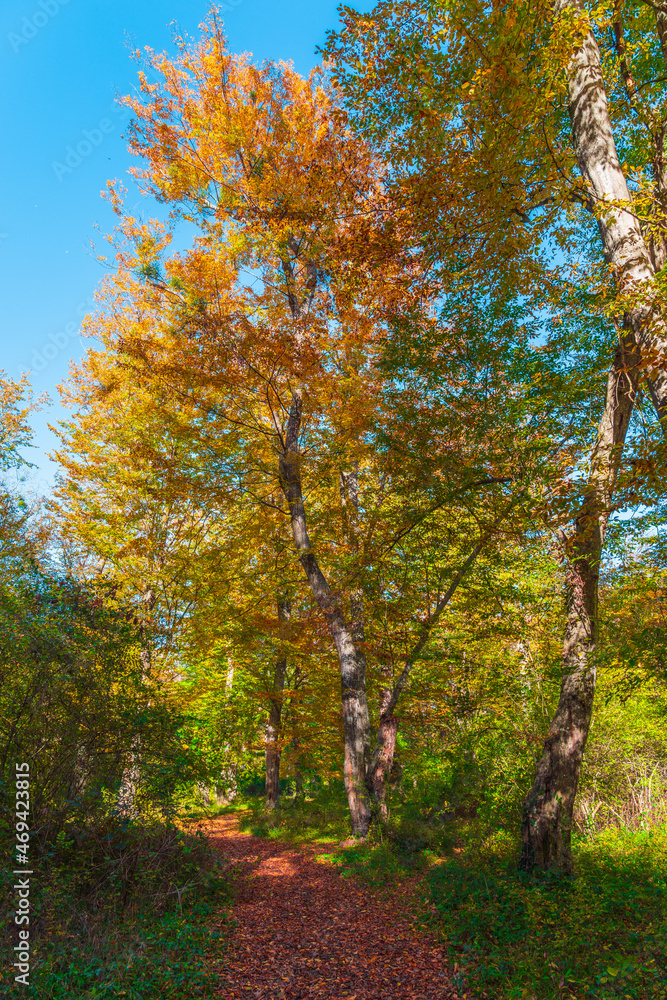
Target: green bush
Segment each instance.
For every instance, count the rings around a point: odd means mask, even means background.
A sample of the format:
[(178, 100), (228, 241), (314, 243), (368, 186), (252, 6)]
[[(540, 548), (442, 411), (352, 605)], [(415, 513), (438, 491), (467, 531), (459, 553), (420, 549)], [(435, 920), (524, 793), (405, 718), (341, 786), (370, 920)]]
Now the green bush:
[[(209, 997), (215, 984), (207, 954), (220, 948), (219, 932), (212, 928), (211, 916), (225, 915), (230, 898), (221, 874), (219, 858), (203, 837), (189, 835), (168, 824), (148, 826), (107, 823), (92, 830), (68, 826), (34, 863), (31, 933), (32, 968), (30, 988), (15, 983), (5, 964), (0, 987), (8, 1000), (25, 996), (48, 1000), (94, 1000), (119, 996), (134, 1000), (160, 998)], [(8, 955), (14, 943), (10, 911), (12, 904), (11, 876), (6, 875), (3, 947)]]
[(517, 842), (500, 834), (483, 848), (469, 844), (433, 868), (428, 875), (430, 901), (434, 909), (433, 924), (444, 943), (461, 987), (474, 989), (477, 996), (511, 1000), (521, 997), (549, 1000), (566, 996), (596, 1000), (628, 999), (656, 1000), (667, 995), (667, 828), (640, 833), (609, 830), (592, 840), (578, 840), (573, 848), (577, 875), (571, 879), (553, 874), (528, 876), (517, 871)]

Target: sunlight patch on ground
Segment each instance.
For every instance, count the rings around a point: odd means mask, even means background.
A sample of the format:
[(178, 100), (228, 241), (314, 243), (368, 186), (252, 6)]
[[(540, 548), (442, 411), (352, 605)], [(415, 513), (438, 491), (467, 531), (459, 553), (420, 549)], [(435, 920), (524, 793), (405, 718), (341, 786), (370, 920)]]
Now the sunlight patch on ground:
[(256, 871), (256, 875), (261, 876), (280, 877), (297, 875), (297, 867), (283, 857), (278, 858), (269, 858), (260, 863)]

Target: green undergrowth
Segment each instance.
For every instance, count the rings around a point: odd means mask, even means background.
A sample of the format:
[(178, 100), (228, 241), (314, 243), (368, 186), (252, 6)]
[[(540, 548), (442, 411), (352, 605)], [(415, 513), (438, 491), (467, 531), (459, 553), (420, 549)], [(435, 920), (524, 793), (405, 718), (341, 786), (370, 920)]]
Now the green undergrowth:
[(567, 997), (595, 1000), (656, 1000), (667, 995), (667, 829), (638, 832), (611, 829), (574, 845), (575, 878), (550, 874), (529, 876), (516, 871), (517, 843), (506, 835), (498, 835), (484, 844), (468, 844), (430, 869), (426, 879), (432, 927), (444, 943), (460, 987), (472, 989), (476, 996), (511, 1000), (518, 998), (545, 1000)]
[(251, 796), (236, 805), (240, 829), (261, 837), (281, 839), (296, 842), (317, 842), (326, 843), (342, 840), (349, 836), (349, 813), (342, 788), (334, 787), (320, 792), (315, 796), (282, 796), (280, 810), (267, 811), (261, 798)]
[(285, 800), (277, 813), (266, 813), (260, 799), (246, 801), (240, 826), (253, 834), (292, 841), (323, 844), (319, 859), (339, 868), (343, 877), (355, 877), (374, 890), (389, 891), (416, 870), (423, 873), (419, 921), (442, 942), (461, 995), (488, 1000), (656, 1000), (667, 997), (667, 825), (641, 830), (610, 828), (574, 840), (575, 876), (527, 875), (517, 871), (519, 847), (516, 836), (506, 830), (492, 832), (482, 817), (448, 815), (446, 819), (407, 806), (397, 808), (385, 830), (373, 832), (366, 842), (340, 847), (347, 834), (344, 798), (336, 803), (331, 795), (325, 800)]
[[(29, 988), (15, 982), (8, 962), (3, 965), (0, 993), (9, 1000), (28, 997), (42, 1000), (94, 1000), (119, 997), (129, 1000), (186, 999), (211, 996), (218, 983), (214, 963), (223, 948), (230, 893), (221, 875), (218, 857), (203, 837), (182, 832), (172, 825), (141, 826), (109, 823), (94, 830), (67, 828), (33, 864), (30, 937), (32, 958)], [(9, 954), (16, 942), (11, 923), (13, 893), (9, 874), (3, 889), (6, 911), (3, 916), (5, 954)]]
[(376, 891), (391, 891), (401, 881), (416, 871), (425, 871), (431, 862), (430, 857), (425, 853), (414, 854), (397, 850), (389, 843), (375, 843), (371, 841), (340, 849), (334, 854), (320, 856), (322, 860), (326, 860), (338, 867), (343, 877), (354, 877)]

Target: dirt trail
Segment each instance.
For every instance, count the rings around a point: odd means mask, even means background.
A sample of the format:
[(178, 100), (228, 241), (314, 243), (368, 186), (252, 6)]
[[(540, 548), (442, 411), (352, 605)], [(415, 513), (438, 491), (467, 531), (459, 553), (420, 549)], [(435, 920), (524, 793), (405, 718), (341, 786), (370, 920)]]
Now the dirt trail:
[(316, 861), (316, 855), (331, 851), (330, 847), (310, 845), (300, 849), (240, 832), (235, 816), (227, 816), (206, 822), (204, 830), (226, 860), (238, 880), (233, 918), (239, 923), (233, 932), (229, 949), (220, 963), (221, 988), (216, 995), (228, 1000), (380, 1000), (460, 1000), (451, 983), (439, 948), (412, 926), (404, 908), (412, 887), (408, 884), (391, 901), (344, 877), (332, 865)]

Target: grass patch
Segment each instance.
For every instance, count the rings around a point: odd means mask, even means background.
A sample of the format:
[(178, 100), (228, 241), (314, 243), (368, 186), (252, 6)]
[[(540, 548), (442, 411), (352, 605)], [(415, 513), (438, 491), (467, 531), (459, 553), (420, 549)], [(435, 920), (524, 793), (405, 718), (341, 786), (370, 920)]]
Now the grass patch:
[[(213, 975), (210, 954), (221, 950), (220, 932), (212, 927), (212, 917), (225, 911), (230, 895), (220, 875), (218, 857), (203, 837), (184, 833), (172, 826), (108, 825), (94, 830), (68, 829), (44, 856), (35, 860), (30, 938), (32, 956), (30, 988), (15, 983), (7, 962), (3, 966), (0, 992), (10, 1000), (32, 996), (41, 1000), (97, 1000), (119, 996), (131, 1000), (150, 1000), (157, 997), (179, 1000), (210, 996), (219, 979)], [(11, 876), (7, 876), (3, 947), (9, 955), (15, 943), (10, 914), (13, 902)]]
[(291, 798), (287, 796), (281, 797), (281, 809), (267, 812), (262, 798), (250, 797), (237, 805), (240, 829), (256, 836), (273, 839), (283, 839), (295, 843), (304, 842), (327, 843), (341, 840), (349, 836), (349, 814), (344, 796), (340, 789), (332, 788), (319, 793), (317, 798), (297, 796)]
[(593, 839), (579, 841), (574, 848), (576, 876), (570, 879), (555, 875), (527, 876), (517, 872), (518, 844), (506, 835), (498, 835), (484, 846), (471, 844), (434, 867), (427, 876), (432, 912), (432, 925), (444, 943), (461, 989), (472, 989), (477, 996), (510, 1000), (521, 998), (553, 1000), (569, 997), (584, 1000), (658, 1000), (667, 995), (667, 828), (644, 832), (608, 830)]
[(396, 884), (417, 871), (427, 870), (431, 862), (430, 856), (427, 852), (414, 853), (400, 850), (390, 843), (370, 841), (354, 847), (342, 848), (333, 861), (341, 870), (342, 877), (355, 877), (374, 891), (390, 891)]
[(333, 852), (324, 851), (316, 857), (320, 861), (337, 866), (344, 877), (354, 877), (375, 890), (387, 889), (416, 870), (424, 870), (431, 862), (431, 852), (415, 848), (429, 844), (432, 831), (421, 824), (422, 834), (415, 834), (412, 821), (404, 821), (387, 832), (373, 827), (367, 840), (348, 847), (338, 847), (339, 843), (349, 838), (349, 815), (345, 798), (340, 789), (331, 789), (328, 795), (319, 794), (317, 798), (282, 798), (280, 810), (267, 811), (262, 800), (258, 798), (250, 799), (243, 803), (244, 811), (239, 813), (239, 826), (241, 830), (263, 838), (283, 840), (292, 843), (308, 843), (337, 846)]

